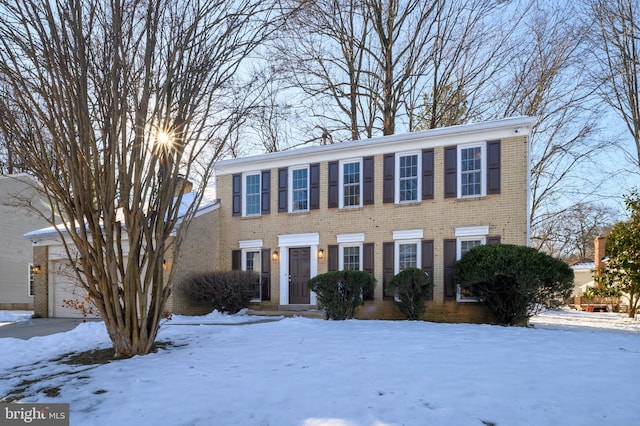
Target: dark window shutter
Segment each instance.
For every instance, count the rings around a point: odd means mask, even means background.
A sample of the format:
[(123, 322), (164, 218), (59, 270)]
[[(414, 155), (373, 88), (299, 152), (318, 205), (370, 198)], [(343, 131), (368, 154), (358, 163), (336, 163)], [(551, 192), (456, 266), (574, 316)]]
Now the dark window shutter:
[(310, 165), (310, 177), (309, 181), (310, 199), (310, 206), (309, 206), (311, 210), (320, 208), (320, 164), (316, 163)]
[(444, 196), (446, 198), (453, 198), (457, 197), (457, 149), (456, 145), (451, 147), (445, 147), (444, 152), (445, 157), (444, 160), (445, 187)]
[(232, 216), (240, 216), (242, 213), (242, 174), (234, 174), (232, 177)]
[(422, 200), (433, 199), (434, 197), (434, 153), (433, 149), (426, 149), (422, 151)]
[[(434, 265), (434, 244), (433, 240), (423, 240), (422, 243), (421, 254), (421, 258), (422, 270), (430, 276), (433, 281)], [(433, 300), (433, 290), (430, 295), (429, 300)]]
[(391, 281), (394, 276), (394, 242), (384, 242), (383, 245), (383, 299), (387, 300), (391, 300), (393, 296), (387, 296), (386, 291)]
[(270, 170), (262, 171), (261, 194), (261, 214), (270, 214), (270, 179), (271, 177)]
[(449, 300), (456, 299), (456, 290), (454, 280), (454, 270), (456, 259), (457, 243), (455, 239), (446, 239), (444, 242), (444, 298)]
[(339, 161), (328, 162), (328, 208), (339, 208)]
[(500, 244), (501, 240), (501, 237), (499, 236), (489, 236), (486, 241), (486, 243), (487, 245), (492, 244)]
[(234, 270), (241, 270), (241, 250), (232, 250), (232, 262), (231, 269)]
[[(366, 243), (362, 245), (363, 253), (362, 252), (363, 259), (363, 270), (369, 274), (374, 275), (374, 250), (375, 246), (374, 243)], [(363, 293), (363, 300), (373, 300), (374, 298), (373, 289), (370, 290), (372, 291)]]
[(489, 141), (487, 144), (487, 194), (499, 194), (501, 189), (501, 144), (499, 140), (497, 141)]
[(367, 205), (374, 204), (374, 156), (363, 158), (363, 205)]
[(383, 203), (393, 203), (395, 200), (394, 195), (395, 185), (394, 181), (395, 175), (395, 154), (386, 154), (383, 158)]
[(339, 267), (339, 250), (338, 245), (329, 245), (327, 251), (328, 249), (328, 271), (337, 271)]
[(270, 272), (271, 264), (271, 253), (270, 249), (262, 249), (261, 252), (261, 300), (271, 300), (270, 292), (271, 270)]
[(288, 178), (288, 168), (278, 168), (278, 212), (282, 213), (288, 211), (287, 204), (288, 206), (288, 184), (287, 182)]

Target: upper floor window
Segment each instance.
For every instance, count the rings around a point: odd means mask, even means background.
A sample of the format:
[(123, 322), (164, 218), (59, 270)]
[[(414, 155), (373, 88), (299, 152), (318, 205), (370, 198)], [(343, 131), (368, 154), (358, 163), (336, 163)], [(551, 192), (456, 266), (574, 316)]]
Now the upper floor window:
[(458, 147), (459, 154), (458, 155), (459, 186), (458, 191), (459, 197), (469, 197), (482, 196), (486, 195), (486, 171), (485, 147), (484, 143), (483, 144), (467, 145)]
[(304, 211), (309, 211), (309, 190), (308, 167), (304, 167), (302, 168), (292, 168), (291, 171), (291, 212)]
[(261, 174), (257, 172), (250, 174), (246, 174), (244, 178), (244, 187), (245, 201), (244, 205), (245, 209), (244, 216), (259, 215), (261, 212), (261, 187), (260, 183), (261, 179)]
[(270, 183), (271, 175), (270, 170), (264, 170), (232, 174), (232, 216), (236, 217), (243, 216), (258, 216), (266, 214), (270, 214)]
[(361, 181), (362, 183), (361, 172), (362, 168), (360, 159), (355, 161), (345, 161), (341, 163), (340, 186), (340, 192), (341, 208), (350, 207), (357, 207), (361, 206)]
[(420, 200), (421, 194), (421, 168), (420, 153), (408, 153), (406, 154), (398, 154), (396, 157), (396, 203), (415, 202)]

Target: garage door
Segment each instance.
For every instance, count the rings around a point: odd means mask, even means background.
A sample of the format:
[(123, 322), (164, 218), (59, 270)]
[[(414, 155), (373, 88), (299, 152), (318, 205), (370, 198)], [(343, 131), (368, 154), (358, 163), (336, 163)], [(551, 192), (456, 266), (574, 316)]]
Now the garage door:
[(69, 318), (96, 318), (99, 316), (96, 307), (88, 300), (86, 290), (79, 286), (75, 274), (69, 264), (65, 261), (52, 261), (50, 269), (50, 282), (52, 287), (50, 293), (50, 311), (54, 317)]

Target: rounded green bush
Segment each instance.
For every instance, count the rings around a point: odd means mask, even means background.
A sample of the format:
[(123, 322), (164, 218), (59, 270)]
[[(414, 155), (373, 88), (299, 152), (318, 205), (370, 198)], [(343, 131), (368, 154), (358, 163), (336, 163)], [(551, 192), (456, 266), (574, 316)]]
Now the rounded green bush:
[(354, 317), (357, 307), (363, 304), (363, 295), (372, 292), (375, 285), (375, 278), (370, 274), (364, 271), (346, 270), (341, 271), (334, 271), (318, 275), (307, 282), (307, 284), (310, 290), (314, 291), (317, 295), (318, 301), (323, 308), (327, 319), (331, 319), (342, 320)]
[(432, 298), (434, 285), (431, 277), (423, 271), (417, 268), (407, 268), (402, 271), (393, 277), (386, 291), (388, 296), (393, 296), (396, 308), (409, 320), (417, 320), (423, 314), (426, 309), (426, 302)]
[(494, 244), (475, 247), (467, 252), (455, 265), (455, 282), (472, 294), (485, 306), (497, 324), (504, 325), (527, 325), (530, 317), (536, 314), (544, 307), (554, 307), (556, 301), (567, 299), (573, 288), (573, 270), (562, 261), (529, 247), (504, 244)]

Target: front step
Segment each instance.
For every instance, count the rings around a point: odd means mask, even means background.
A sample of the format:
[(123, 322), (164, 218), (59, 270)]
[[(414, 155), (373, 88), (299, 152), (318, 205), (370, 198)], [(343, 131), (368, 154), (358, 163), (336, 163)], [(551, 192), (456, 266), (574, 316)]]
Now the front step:
[(322, 311), (317, 309), (317, 305), (279, 305), (277, 310), (271, 310), (249, 309), (247, 314), (258, 316), (271, 316), (294, 317), (298, 316), (308, 318), (324, 318), (324, 315)]

